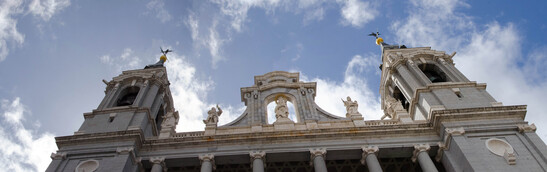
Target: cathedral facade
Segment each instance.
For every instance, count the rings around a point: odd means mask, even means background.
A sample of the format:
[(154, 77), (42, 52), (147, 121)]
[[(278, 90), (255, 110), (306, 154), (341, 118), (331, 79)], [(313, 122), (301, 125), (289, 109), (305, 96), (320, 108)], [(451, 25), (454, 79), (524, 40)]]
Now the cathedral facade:
[[(466, 171), (547, 171), (547, 147), (535, 132), (536, 126), (525, 121), (526, 105), (506, 106), (494, 99), (486, 90), (486, 84), (470, 81), (455, 66), (452, 60), (455, 53), (449, 54), (426, 47), (412, 48), (386, 45), (382, 46), (382, 72), (380, 86), (381, 106), (384, 112), (382, 120), (366, 120), (357, 109), (358, 102), (350, 97), (344, 98), (340, 104), (346, 107), (345, 117), (334, 115), (322, 109), (314, 102), (317, 88), (315, 82), (303, 82), (299, 80), (299, 73), (276, 71), (254, 77), (254, 85), (241, 88), (241, 99), (247, 109), (235, 120), (222, 126), (218, 126), (218, 118), (222, 113), (221, 107), (212, 107), (203, 121), (206, 125), (204, 131), (176, 133), (175, 128), (180, 121), (171, 94), (165, 67), (158, 67), (126, 71), (106, 83), (105, 97), (96, 109), (83, 115), (85, 119), (79, 130), (72, 135), (55, 137), (59, 150), (51, 155), (52, 160), (47, 172), (120, 171), (128, 172), (147, 171), (157, 172), (170, 171), (203, 171), (303, 172), (314, 171), (322, 172), (383, 171), (424, 171), (428, 172), (445, 171), (455, 172)], [(268, 114), (267, 105), (274, 101), (276, 105), (273, 114)], [(291, 103), (294, 107), (294, 112), (288, 112)], [(268, 116), (275, 116), (275, 121), (269, 121)]]

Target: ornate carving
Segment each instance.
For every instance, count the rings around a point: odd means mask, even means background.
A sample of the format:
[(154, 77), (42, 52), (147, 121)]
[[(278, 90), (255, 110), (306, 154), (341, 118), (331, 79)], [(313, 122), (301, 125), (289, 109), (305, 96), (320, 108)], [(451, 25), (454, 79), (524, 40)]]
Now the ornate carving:
[(160, 164), (164, 163), (165, 157), (151, 157), (149, 161), (153, 164)]
[(356, 115), (361, 116), (361, 115), (358, 111), (358, 103), (355, 99), (355, 101), (352, 101), (350, 97), (348, 96), (346, 101), (345, 102), (342, 98), (342, 103), (343, 101), (344, 105), (346, 108), (347, 114), (346, 112), (346, 117), (349, 118), (354, 115)]
[(310, 151), (311, 157), (310, 159), (313, 163), (313, 159), (318, 156), (320, 156), (324, 158), (325, 158), (326, 154), (327, 153), (326, 148), (311, 148), (309, 149)]
[(445, 130), (448, 135), (456, 136), (457, 135), (461, 135), (465, 134), (465, 131), (463, 127), (458, 127), (454, 128), (446, 128)]
[(251, 167), (252, 168), (253, 163), (255, 159), (262, 159), (262, 160), (264, 164), (264, 166), (266, 166), (265, 159), (266, 154), (265, 151), (250, 151), (249, 153), (250, 157)]
[(524, 132), (535, 132), (537, 128), (536, 128), (535, 124), (530, 124), (532, 125), (526, 124), (521, 124), (523, 125), (519, 125), (518, 128), (519, 132), (523, 133)]
[(402, 111), (406, 111), (402, 105), (402, 103), (394, 98), (390, 96), (387, 96), (385, 101), (386, 101), (385, 107), (386, 110), (384, 116), (381, 117), (381, 120), (385, 119), (386, 117), (390, 117), (390, 119), (396, 119), (397, 117), (397, 112)]
[(370, 154), (378, 154), (379, 149), (378, 146), (363, 146), (362, 149), (363, 151), (362, 155), (361, 164), (365, 165), (366, 163), (366, 157)]
[(249, 154), (251, 158), (251, 162), (255, 159), (261, 159), (265, 158), (266, 154), (265, 151), (250, 151)]
[(254, 98), (257, 99), (258, 99), (258, 91), (256, 90), (255, 89), (252, 93)]
[[(215, 126), (218, 122), (218, 119), (219, 117), (222, 113), (223, 112), (221, 108), (217, 105), (216, 106), (216, 110), (215, 107), (213, 107), (206, 113), (208, 113), (208, 117), (204, 120), (202, 121), (206, 124), (215, 124)], [(218, 112), (217, 110), (218, 108)]]
[(118, 147), (116, 151), (117, 154), (129, 154), (135, 149), (132, 147)]
[(417, 162), (416, 161), (418, 157), (419, 153), (424, 152), (428, 152), (430, 149), (430, 145), (426, 143), (427, 144), (418, 144), (414, 145), (415, 151), (414, 149), (413, 155), (411, 159), (413, 162)]
[(55, 153), (52, 153), (51, 156), (50, 156), (52, 160), (62, 160), (66, 159), (66, 154), (67, 156), (66, 152), (59, 152)]
[(168, 112), (164, 117), (163, 115), (162, 130), (163, 128), (172, 127), (176, 127), (176, 126), (178, 122), (178, 115), (173, 115), (176, 113), (172, 112)]
[(305, 88), (301, 86), (299, 89), (301, 94), (304, 95), (306, 94), (306, 89)]

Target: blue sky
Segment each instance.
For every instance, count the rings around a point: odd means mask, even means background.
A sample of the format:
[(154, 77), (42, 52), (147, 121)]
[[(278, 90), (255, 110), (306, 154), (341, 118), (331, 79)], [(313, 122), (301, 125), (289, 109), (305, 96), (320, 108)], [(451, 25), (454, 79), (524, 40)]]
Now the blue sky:
[(12, 171), (43, 171), (50, 162), (49, 154), (56, 150), (53, 136), (71, 135), (83, 123), (83, 114), (97, 107), (104, 95), (103, 79), (109, 80), (124, 70), (138, 69), (156, 61), (160, 57), (159, 47), (174, 49), (166, 64), (176, 107), (181, 116), (177, 132), (203, 130), (206, 110), (217, 103), (225, 110), (220, 119), (221, 124), (231, 122), (245, 109), (240, 100), (239, 88), (253, 85), (253, 76), (277, 70), (301, 72), (301, 80), (318, 82), (316, 101), (322, 108), (334, 114), (343, 116), (345, 109), (340, 99), (349, 95), (360, 103), (359, 110), (367, 120), (379, 119), (382, 115), (378, 98), (380, 50), (374, 43), (374, 39), (365, 35), (373, 31), (380, 31), (386, 42), (406, 45), (410, 47), (428, 46), (449, 53), (458, 52), (454, 59), (456, 65), (470, 80), (488, 84), (487, 89), (495, 99), (507, 105), (528, 104), (527, 120), (538, 125), (538, 133), (543, 139), (547, 138), (547, 121), (541, 108), (547, 100), (547, 73), (544, 69), (547, 65), (547, 42), (546, 1), (499, 1), (417, 0), (405, 1), (383, 0), (297, 0), (293, 1), (271, 0), (244, 1), (228, 0), (194, 1), (134, 1), (6, 0), (0, 2), (0, 165)]

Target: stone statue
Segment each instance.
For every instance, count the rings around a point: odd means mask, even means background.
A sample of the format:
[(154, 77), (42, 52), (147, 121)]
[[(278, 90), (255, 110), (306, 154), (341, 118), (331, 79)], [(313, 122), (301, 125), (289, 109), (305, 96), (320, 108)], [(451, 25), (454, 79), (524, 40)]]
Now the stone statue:
[(394, 98), (390, 96), (387, 96), (386, 101), (386, 105), (385, 112), (384, 116), (381, 117), (381, 120), (386, 119), (384, 118), (389, 117), (392, 119), (396, 118), (396, 115), (397, 111), (405, 111), (404, 107), (402, 105), (401, 101), (397, 100)]
[(176, 119), (174, 115), (173, 116), (173, 112), (168, 112), (164, 117), (163, 115), (163, 120), (162, 125), (161, 123), (162, 128), (172, 127), (176, 126)]
[[(207, 119), (206, 119), (202, 121), (206, 124), (216, 124), (218, 123), (218, 119), (219, 117), (222, 113), (223, 112), (221, 108), (217, 105), (216, 106), (216, 110), (215, 107), (213, 107), (208, 112), (207, 111), (208, 115)], [(218, 112), (217, 110), (218, 108)]]
[(346, 117), (350, 118), (349, 117), (352, 115), (361, 115), (358, 111), (358, 105), (357, 101), (352, 101), (350, 97), (348, 96), (346, 101), (345, 101), (342, 99), (343, 102), (345, 107), (346, 107), (346, 112), (347, 110)]
[(288, 118), (289, 113), (288, 111), (288, 107), (286, 103), (287, 102), (284, 97), (280, 97), (276, 100), (276, 104), (277, 104), (275, 108), (276, 119), (284, 118)]

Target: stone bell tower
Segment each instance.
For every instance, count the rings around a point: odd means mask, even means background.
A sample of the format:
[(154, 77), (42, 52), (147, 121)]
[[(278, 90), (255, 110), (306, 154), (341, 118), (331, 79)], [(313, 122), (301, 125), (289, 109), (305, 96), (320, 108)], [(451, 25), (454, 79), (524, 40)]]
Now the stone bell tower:
[[(447, 171), (522, 171), (546, 169), (547, 165), (544, 156), (547, 152), (547, 148), (535, 132), (536, 128), (534, 124), (528, 124), (524, 119), (526, 112), (526, 105), (506, 106), (495, 100), (486, 90), (486, 84), (469, 81), (455, 66), (452, 59), (457, 53), (447, 54), (443, 51), (433, 50), (429, 47), (408, 48), (404, 46), (384, 44), (382, 39), (377, 37), (377, 41), (382, 49), (382, 56), (380, 92), (384, 116), (399, 120), (403, 124), (407, 124), (425, 122), (430, 124), (432, 128), (440, 137), (435, 157), (436, 161), (442, 163)], [(423, 150), (428, 150), (430, 144), (424, 145), (416, 144), (412, 160), (415, 161)]]
[(399, 48), (398, 46), (386, 45), (383, 52), (382, 59), (383, 64), (381, 68), (382, 72), (380, 90), (382, 102), (382, 107), (386, 116), (390, 116), (394, 118), (409, 118), (413, 120), (426, 120), (431, 118), (431, 111), (436, 110), (469, 108), (501, 106), (502, 104), (494, 99), (486, 90), (486, 84), (477, 83), (473, 81), (469, 81), (454, 65), (452, 58), (456, 53), (449, 55), (442, 51), (431, 50), (429, 47), (415, 48)]
[(173, 102), (165, 67), (162, 65), (143, 69), (125, 71), (110, 81), (102, 80), (106, 85), (105, 95), (98, 107), (91, 112), (84, 114), (84, 121), (80, 128), (71, 136), (56, 137), (59, 150), (51, 156), (53, 160), (47, 170), (48, 171), (136, 171), (143, 168), (138, 156), (144, 139), (169, 137), (175, 133), (175, 128), (178, 121), (178, 112), (174, 111)]

